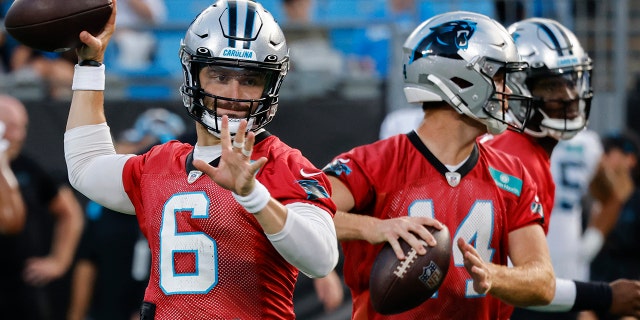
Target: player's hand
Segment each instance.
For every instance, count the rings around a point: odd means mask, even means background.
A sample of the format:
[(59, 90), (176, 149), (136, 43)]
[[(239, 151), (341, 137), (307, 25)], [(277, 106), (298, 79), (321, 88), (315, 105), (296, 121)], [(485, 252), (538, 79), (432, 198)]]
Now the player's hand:
[(491, 274), (489, 269), (491, 265), (484, 262), (473, 246), (466, 242), (463, 238), (458, 238), (457, 244), (464, 258), (464, 265), (473, 280), (473, 286), (475, 291), (479, 294), (486, 294), (491, 289), (492, 283)]
[(222, 187), (235, 193), (241, 196), (246, 196), (255, 188), (255, 175), (260, 168), (266, 163), (267, 159), (262, 157), (252, 162), (250, 161), (251, 155), (255, 141), (255, 132), (244, 133), (248, 124), (246, 120), (241, 120), (238, 130), (232, 142), (229, 131), (228, 116), (222, 116), (221, 136), (222, 154), (218, 167), (216, 168), (201, 160), (195, 160), (193, 163), (196, 168), (209, 176), (215, 182)]
[(34, 286), (43, 286), (54, 280), (59, 278), (68, 270), (68, 266), (53, 257), (49, 256), (47, 257), (36, 257), (30, 258), (26, 261), (26, 265), (23, 274), (24, 281)]
[(335, 310), (343, 303), (344, 293), (341, 279), (335, 270), (324, 277), (313, 279), (313, 282), (316, 294), (318, 298), (323, 305), (325, 312), (330, 312)]
[(116, 16), (117, 0), (113, 0), (113, 8), (112, 13), (104, 28), (100, 34), (94, 37), (92, 34), (87, 31), (82, 31), (79, 36), (79, 37), (83, 44), (80, 48), (76, 49), (79, 61), (86, 60), (94, 60), (102, 63), (104, 60), (104, 56), (108, 43), (116, 28), (115, 24)]
[(615, 165), (610, 167), (605, 167), (605, 171), (606, 171), (609, 178), (614, 187), (612, 187), (612, 195), (615, 199), (621, 203), (626, 203), (635, 188), (633, 180), (631, 173), (631, 168), (629, 168), (624, 165)]
[(640, 319), (640, 281), (624, 279), (620, 279), (610, 283), (612, 291), (612, 304), (610, 309), (610, 313), (619, 316), (632, 316)]
[(398, 259), (403, 260), (406, 258), (398, 240), (401, 238), (409, 244), (418, 254), (423, 255), (427, 252), (423, 244), (423, 240), (430, 246), (435, 246), (437, 243), (433, 235), (429, 232), (425, 226), (431, 226), (441, 231), (443, 225), (437, 220), (425, 217), (400, 217), (389, 219), (378, 219), (374, 227), (366, 237), (368, 242), (373, 244), (389, 242), (395, 253)]

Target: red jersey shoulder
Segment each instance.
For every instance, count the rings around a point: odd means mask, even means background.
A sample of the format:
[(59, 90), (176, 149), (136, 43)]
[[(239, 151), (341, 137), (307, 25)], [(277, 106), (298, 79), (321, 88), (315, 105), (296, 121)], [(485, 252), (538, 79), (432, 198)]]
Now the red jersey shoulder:
[(480, 153), (480, 159), (484, 159), (488, 166), (497, 170), (499, 170), (513, 176), (523, 179), (527, 177), (528, 173), (522, 161), (516, 157), (495, 147), (487, 145), (483, 143), (478, 143), (478, 149)]
[(367, 168), (367, 170), (361, 170), (363, 174), (372, 177), (377, 175), (377, 170), (382, 171), (384, 176), (389, 169), (389, 167), (396, 161), (392, 161), (399, 155), (405, 155), (406, 149), (416, 151), (412, 145), (406, 134), (400, 134), (365, 145), (355, 147), (348, 151), (334, 157), (330, 163), (326, 164), (322, 170), (331, 175), (342, 179), (351, 173), (355, 168)]
[(331, 199), (331, 187), (326, 174), (316, 167), (297, 149), (290, 147), (275, 136), (270, 136), (257, 144), (254, 150), (254, 157), (265, 156), (268, 160), (264, 167), (258, 172), (256, 178), (268, 188), (272, 196), (284, 204), (301, 201), (317, 205), (334, 214), (336, 209), (335, 205)]
[[(543, 208), (538, 195), (537, 185), (523, 164), (517, 157), (497, 149), (482, 144), (478, 144), (479, 151), (481, 152), (481, 157), (486, 163), (491, 177), (497, 186), (504, 191), (508, 198), (512, 199), (515, 206), (520, 207), (529, 211), (531, 219), (526, 220), (529, 221), (535, 220), (543, 224), (545, 217)], [(523, 220), (517, 222), (518, 224), (523, 225), (530, 223)]]
[(143, 166), (155, 163), (160, 164), (161, 167), (166, 167), (170, 163), (172, 166), (185, 167), (186, 156), (194, 149), (192, 145), (174, 140), (166, 143), (153, 146), (150, 150), (129, 160), (135, 166)]

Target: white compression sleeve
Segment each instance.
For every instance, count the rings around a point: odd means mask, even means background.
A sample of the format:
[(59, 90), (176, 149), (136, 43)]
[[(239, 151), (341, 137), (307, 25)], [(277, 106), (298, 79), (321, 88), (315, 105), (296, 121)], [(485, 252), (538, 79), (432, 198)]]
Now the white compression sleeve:
[(295, 266), (306, 275), (312, 278), (323, 277), (335, 268), (339, 257), (335, 227), (332, 217), (324, 210), (316, 206), (305, 203), (293, 203), (286, 205), (288, 213), (284, 228), (277, 234), (266, 235), (278, 252), (290, 263)]
[(576, 298), (577, 289), (574, 281), (570, 280), (556, 278), (556, 286), (554, 298), (550, 304), (542, 306), (537, 306), (527, 307), (527, 309), (544, 312), (566, 312), (571, 310), (574, 305)]
[(122, 175), (125, 162), (134, 155), (116, 155), (112, 141), (109, 128), (105, 122), (101, 124), (81, 126), (65, 132), (64, 141), (65, 156), (69, 178), (71, 185), (90, 199), (110, 209), (129, 214), (135, 214), (134, 207), (123, 188)]

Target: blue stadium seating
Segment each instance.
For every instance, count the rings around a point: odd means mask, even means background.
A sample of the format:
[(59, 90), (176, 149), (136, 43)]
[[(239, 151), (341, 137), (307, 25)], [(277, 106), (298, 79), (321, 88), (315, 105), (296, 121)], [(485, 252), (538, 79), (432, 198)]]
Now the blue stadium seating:
[(459, 10), (470, 11), (480, 13), (491, 17), (495, 17), (495, 5), (493, 0), (478, 0), (464, 1), (463, 6), (461, 2), (430, 0), (422, 0), (418, 2), (418, 10), (420, 19), (425, 20), (435, 15), (454, 10)]
[(196, 16), (203, 10), (214, 2), (214, 0), (164, 0), (167, 8), (167, 22), (170, 24), (184, 24), (185, 26), (191, 23)]

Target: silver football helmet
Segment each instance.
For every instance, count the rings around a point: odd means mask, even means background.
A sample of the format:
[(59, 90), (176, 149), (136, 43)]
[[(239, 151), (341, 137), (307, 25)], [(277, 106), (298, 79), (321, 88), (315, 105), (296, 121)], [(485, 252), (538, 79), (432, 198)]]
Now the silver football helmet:
[[(520, 108), (528, 110), (531, 96), (512, 94), (505, 84), (508, 74), (525, 70), (529, 65), (521, 60), (513, 40), (504, 27), (491, 18), (477, 13), (458, 11), (437, 15), (424, 22), (413, 31), (404, 44), (404, 92), (409, 103), (445, 101), (460, 113), (485, 124), (489, 133), (496, 134), (501, 133), (508, 128), (522, 130), (524, 125), (516, 126), (507, 116), (507, 106), (518, 99)], [(501, 86), (497, 87), (494, 79), (498, 79)]]
[[(179, 53), (184, 75), (184, 81), (180, 91), (186, 108), (190, 116), (204, 126), (213, 135), (220, 137), (221, 117), (218, 112), (218, 104), (238, 103), (251, 106), (246, 118), (248, 122), (248, 130), (256, 131), (271, 121), (277, 111), (279, 90), (289, 68), (289, 53), (283, 32), (271, 14), (258, 3), (250, 0), (218, 0), (196, 17), (189, 27), (181, 44)], [(216, 68), (233, 72), (249, 72), (253, 75), (258, 74), (266, 83), (261, 99), (241, 99), (221, 96), (214, 92), (207, 92), (202, 88), (199, 73), (205, 67)], [(229, 118), (229, 128), (232, 135), (236, 133), (241, 119)]]
[(587, 125), (593, 92), (591, 82), (592, 61), (580, 44), (574, 33), (556, 21), (544, 18), (529, 18), (513, 24), (507, 28), (513, 37), (519, 52), (523, 59), (529, 63), (530, 67), (525, 73), (508, 79), (513, 87), (517, 86), (528, 89), (538, 102), (534, 104), (533, 112), (528, 115), (525, 111), (511, 108), (512, 113), (516, 121), (522, 122), (527, 121), (525, 132), (533, 137), (543, 137), (548, 136), (557, 139), (570, 139)]

